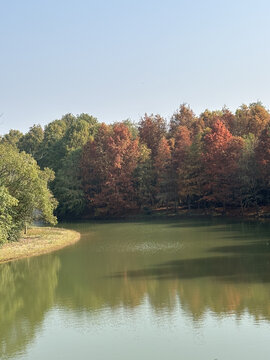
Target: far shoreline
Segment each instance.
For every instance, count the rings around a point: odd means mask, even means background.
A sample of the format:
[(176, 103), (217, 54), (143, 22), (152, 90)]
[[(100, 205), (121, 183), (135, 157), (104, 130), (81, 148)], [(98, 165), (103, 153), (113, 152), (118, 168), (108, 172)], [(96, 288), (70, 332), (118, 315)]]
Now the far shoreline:
[(61, 228), (47, 227), (33, 227), (28, 230), (27, 235), (23, 235), (18, 241), (5, 243), (0, 247), (0, 264), (21, 259), (26, 258), (37, 256), (53, 252), (61, 249), (65, 247), (73, 244), (80, 240), (81, 234), (75, 231)]
[(257, 221), (261, 222), (270, 221), (270, 206), (258, 207), (260, 208), (252, 207), (246, 208), (242, 214), (241, 208), (227, 208), (226, 211), (221, 207), (204, 208), (198, 209), (183, 207), (178, 206), (175, 210), (173, 207), (168, 208), (163, 207), (157, 208), (148, 208), (144, 210), (136, 210), (124, 214), (101, 216), (84, 216), (80, 219), (76, 219), (76, 222), (101, 221), (119, 221), (160, 219), (172, 218), (177, 219), (207, 218), (211, 219), (215, 218), (232, 219), (240, 221)]

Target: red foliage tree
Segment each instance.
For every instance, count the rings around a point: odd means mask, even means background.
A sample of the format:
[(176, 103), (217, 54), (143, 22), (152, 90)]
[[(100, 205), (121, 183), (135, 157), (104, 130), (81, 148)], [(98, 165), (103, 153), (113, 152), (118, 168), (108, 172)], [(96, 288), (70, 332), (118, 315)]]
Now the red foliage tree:
[(217, 204), (222, 202), (224, 209), (227, 202), (232, 202), (233, 188), (234, 183), (233, 178), (237, 170), (238, 162), (243, 144), (243, 139), (236, 137), (234, 137), (220, 120), (213, 124), (211, 132), (204, 136), (204, 152), (203, 156), (204, 168), (204, 172), (203, 176), (205, 182), (204, 186), (205, 194), (204, 199)]
[(176, 168), (180, 168), (178, 167), (182, 165), (181, 164), (186, 155), (187, 151), (187, 150), (192, 143), (191, 138), (191, 133), (189, 129), (185, 126), (178, 126), (178, 127), (175, 133), (174, 142), (174, 155), (173, 155)]
[(128, 127), (121, 123), (116, 124), (112, 127), (102, 124), (96, 136), (94, 141), (90, 142), (84, 147), (82, 155), (81, 166), (82, 180), (85, 193), (88, 203), (88, 207), (95, 211), (95, 215), (117, 215), (122, 213), (135, 207), (136, 203), (134, 198), (133, 173), (136, 167), (139, 154), (138, 139), (133, 140)]
[(140, 141), (145, 144), (147, 145), (147, 146), (151, 151), (151, 156), (154, 160), (157, 154), (159, 144), (161, 140), (166, 134), (166, 123), (164, 119), (159, 115), (155, 115), (148, 116), (146, 113), (145, 115), (141, 120), (139, 124), (139, 133)]
[(185, 126), (178, 126), (175, 132), (175, 138), (173, 154), (173, 172), (175, 179), (175, 203), (178, 203), (179, 200), (183, 201), (183, 191), (182, 174), (186, 165), (187, 155), (190, 147), (192, 143), (191, 138), (191, 131)]
[(159, 200), (160, 205), (164, 205), (168, 206), (168, 202), (170, 201), (171, 197), (172, 190), (171, 183), (171, 173), (172, 169), (171, 156), (171, 149), (168, 141), (164, 136), (160, 141), (157, 151), (157, 154), (155, 160), (155, 168), (157, 176), (157, 189), (156, 187), (158, 202)]
[(179, 108), (173, 115), (171, 118), (170, 123), (170, 133), (173, 138), (176, 134), (179, 126), (183, 126), (187, 127), (190, 131), (193, 127), (196, 120), (197, 120), (194, 113), (191, 109), (187, 104), (181, 104)]

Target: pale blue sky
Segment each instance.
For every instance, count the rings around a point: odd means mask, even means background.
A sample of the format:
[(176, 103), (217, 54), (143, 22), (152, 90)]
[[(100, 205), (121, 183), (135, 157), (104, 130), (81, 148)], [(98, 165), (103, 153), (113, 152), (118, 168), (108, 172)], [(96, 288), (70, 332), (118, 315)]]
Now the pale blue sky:
[(96, 116), (100, 121), (111, 122), (130, 118), (137, 121), (144, 113), (159, 113), (168, 118), (180, 104), (187, 101), (198, 115), (206, 108), (213, 109), (221, 108), (225, 104), (233, 110), (241, 104), (260, 100), (270, 108), (270, 2), (265, 0), (250, 1), (246, 0), (232, 1), (206, 0), (202, 1), (170, 0), (165, 1), (155, 0), (95, 0), (0, 0), (0, 114), (0, 134), (14, 128), (25, 131), (35, 123), (45, 124), (69, 112), (76, 114), (86, 112)]

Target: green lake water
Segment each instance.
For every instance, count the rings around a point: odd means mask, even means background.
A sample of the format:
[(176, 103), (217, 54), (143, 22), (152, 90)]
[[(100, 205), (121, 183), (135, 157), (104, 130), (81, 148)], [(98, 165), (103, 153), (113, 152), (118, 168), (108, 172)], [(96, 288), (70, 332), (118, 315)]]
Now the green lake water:
[(80, 231), (82, 235), (81, 242), (51, 254), (0, 265), (0, 359), (67, 360), (89, 359), (94, 360), (212, 360), (267, 359), (270, 354), (270, 224), (217, 219), (161, 219), (161, 220), (121, 222), (99, 222), (68, 224), (62, 226)]

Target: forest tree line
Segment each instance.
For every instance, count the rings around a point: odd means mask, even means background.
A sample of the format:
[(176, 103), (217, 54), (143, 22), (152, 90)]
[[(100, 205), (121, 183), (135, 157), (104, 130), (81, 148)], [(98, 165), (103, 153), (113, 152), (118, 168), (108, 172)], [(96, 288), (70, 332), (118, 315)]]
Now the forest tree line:
[[(144, 115), (137, 124), (127, 120), (108, 125), (98, 122), (96, 118), (87, 114), (74, 115), (66, 114), (61, 119), (53, 121), (43, 128), (39, 125), (33, 125), (25, 135), (15, 129), (0, 138), (0, 161), (5, 162), (2, 155), (5, 147), (19, 157), (25, 157), (29, 163), (34, 160), (36, 168), (50, 184), (50, 190), (57, 201), (56, 215), (61, 219), (70, 218), (119, 216), (130, 212), (145, 211), (163, 207), (177, 210), (180, 205), (189, 209), (220, 207), (225, 211), (229, 208), (239, 208), (244, 214), (245, 208), (269, 205), (270, 153), (270, 113), (260, 102), (240, 106), (234, 113), (226, 108), (215, 111), (206, 110), (197, 117), (188, 105), (182, 104), (168, 122), (159, 115)], [(0, 185), (0, 195), (8, 208), (17, 207), (5, 186)], [(50, 204), (50, 210), (56, 207), (55, 202)], [(0, 163), (0, 180), (2, 175)]]

